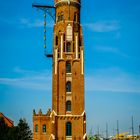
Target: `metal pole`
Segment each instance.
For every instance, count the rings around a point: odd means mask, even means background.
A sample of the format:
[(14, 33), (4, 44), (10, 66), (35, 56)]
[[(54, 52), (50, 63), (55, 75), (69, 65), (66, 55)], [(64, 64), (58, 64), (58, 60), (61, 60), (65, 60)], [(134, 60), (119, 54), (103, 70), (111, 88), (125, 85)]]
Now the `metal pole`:
[(100, 134), (99, 124), (98, 127), (98, 139)]
[(140, 124), (139, 126), (139, 136), (140, 134)]
[(113, 136), (115, 136), (115, 129), (113, 125), (113, 129), (112, 133), (113, 131)]
[(119, 140), (119, 121), (117, 119), (117, 136), (118, 140)]
[(46, 49), (46, 10), (44, 10), (44, 49)]
[(132, 119), (132, 128), (131, 126), (132, 130), (132, 140), (133, 140), (134, 136), (134, 128), (133, 119), (133, 115), (131, 119)]
[(106, 123), (106, 139), (108, 139), (108, 123)]

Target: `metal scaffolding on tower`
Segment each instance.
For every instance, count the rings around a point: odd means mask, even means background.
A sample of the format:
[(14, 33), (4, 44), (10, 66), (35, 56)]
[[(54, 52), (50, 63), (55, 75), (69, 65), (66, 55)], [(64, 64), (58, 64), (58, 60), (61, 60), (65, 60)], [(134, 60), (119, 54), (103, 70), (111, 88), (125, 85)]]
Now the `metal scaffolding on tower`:
[(47, 14), (52, 18), (55, 23), (56, 21), (56, 14), (55, 7), (53, 6), (47, 5), (33, 4), (32, 3), (32, 7), (34, 7), (44, 11), (44, 53), (46, 57), (51, 58), (53, 57), (53, 54), (48, 54), (47, 51), (47, 47), (46, 38), (47, 40), (46, 35), (47, 32), (46, 27), (47, 23), (46, 20), (47, 22), (46, 18)]

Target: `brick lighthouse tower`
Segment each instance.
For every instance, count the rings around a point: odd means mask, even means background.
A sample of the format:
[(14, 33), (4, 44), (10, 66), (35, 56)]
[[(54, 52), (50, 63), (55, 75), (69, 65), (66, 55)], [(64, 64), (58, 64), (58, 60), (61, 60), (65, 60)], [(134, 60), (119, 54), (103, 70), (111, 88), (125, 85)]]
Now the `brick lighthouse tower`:
[(87, 139), (86, 132), (86, 117), (84, 105), (84, 56), (83, 43), (82, 28), (80, 24), (80, 9), (81, 5), (80, 0), (55, 0), (55, 11), (56, 20), (54, 26), (54, 34), (53, 55), (52, 90), (52, 110), (48, 110), (47, 114), (42, 114), (41, 109), (38, 114), (33, 110), (33, 136), (34, 140), (83, 140)]

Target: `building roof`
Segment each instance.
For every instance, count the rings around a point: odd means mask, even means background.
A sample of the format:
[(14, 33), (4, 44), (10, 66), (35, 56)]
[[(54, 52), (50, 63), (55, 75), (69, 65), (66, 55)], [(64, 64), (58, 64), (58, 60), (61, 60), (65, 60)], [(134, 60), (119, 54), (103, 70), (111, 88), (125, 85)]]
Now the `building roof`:
[(14, 125), (14, 121), (13, 121), (7, 117), (2, 113), (0, 111), (0, 118), (3, 118), (5, 122), (9, 127), (13, 127)]

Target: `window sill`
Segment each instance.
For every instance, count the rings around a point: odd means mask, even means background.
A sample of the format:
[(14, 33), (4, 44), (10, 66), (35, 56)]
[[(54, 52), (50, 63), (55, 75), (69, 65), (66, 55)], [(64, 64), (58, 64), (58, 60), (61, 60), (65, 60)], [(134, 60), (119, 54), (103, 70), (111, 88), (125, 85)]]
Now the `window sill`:
[(66, 54), (73, 54), (73, 52), (71, 51), (65, 51)]
[(68, 115), (71, 114), (71, 111), (66, 111), (66, 115), (67, 113)]
[(71, 92), (66, 92), (66, 94), (71, 94)]
[(66, 140), (72, 140), (72, 136), (66, 136)]
[(45, 133), (47, 132), (42, 132), (43, 135), (47, 134)]
[(66, 138), (72, 138), (72, 136), (66, 136)]
[(73, 74), (71, 73), (66, 73), (67, 76), (71, 76)]

